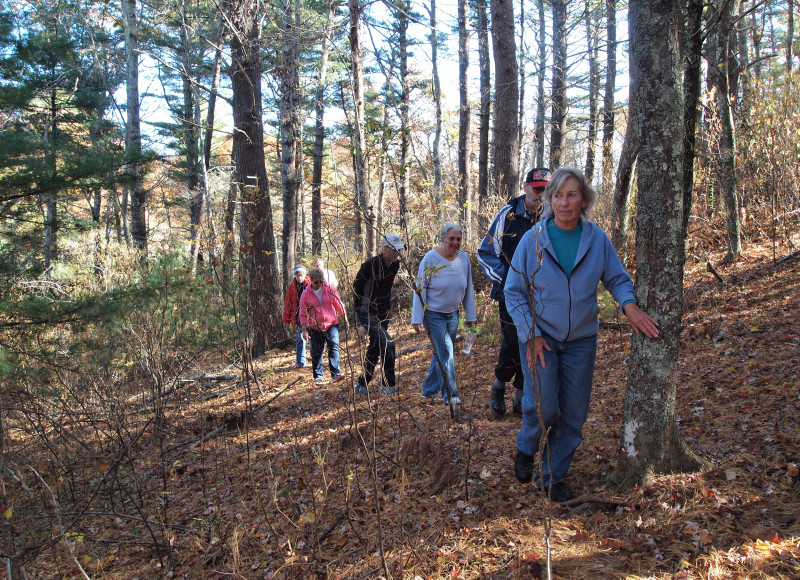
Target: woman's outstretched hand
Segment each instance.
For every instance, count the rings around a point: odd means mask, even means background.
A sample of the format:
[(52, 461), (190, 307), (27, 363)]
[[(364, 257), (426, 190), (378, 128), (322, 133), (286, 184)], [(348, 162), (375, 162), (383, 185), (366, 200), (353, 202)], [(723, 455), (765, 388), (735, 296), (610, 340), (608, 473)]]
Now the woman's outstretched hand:
[(658, 327), (658, 322), (641, 309), (637, 304), (631, 302), (624, 306), (624, 313), (628, 319), (633, 329), (636, 334), (643, 334), (650, 338), (656, 338), (659, 336)]

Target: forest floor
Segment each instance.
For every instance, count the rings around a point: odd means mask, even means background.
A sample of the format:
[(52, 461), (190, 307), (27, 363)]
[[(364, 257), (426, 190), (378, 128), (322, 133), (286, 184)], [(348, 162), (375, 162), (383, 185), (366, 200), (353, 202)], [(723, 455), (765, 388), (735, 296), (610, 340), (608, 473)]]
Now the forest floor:
[[(257, 382), (242, 383), (240, 371), (203, 361), (202, 374), (236, 374), (236, 379), (190, 383), (167, 399), (168, 432), (159, 437), (148, 431), (136, 445), (136, 461), (150, 504), (143, 502), (144, 521), (120, 517), (109, 505), (73, 523), (72, 555), (92, 578), (130, 579), (159, 577), (212, 578), (548, 578), (577, 579), (666, 578), (800, 578), (800, 255), (774, 265), (768, 248), (751, 247), (738, 263), (720, 266), (721, 255), (710, 255), (724, 283), (706, 271), (705, 258), (687, 270), (687, 302), (676, 401), (679, 432), (690, 448), (713, 465), (705, 472), (656, 476), (648, 486), (618, 492), (605, 487), (618, 453), (629, 331), (606, 326), (601, 329), (591, 410), (568, 480), (577, 498), (565, 504), (551, 504), (529, 484), (519, 484), (512, 471), (520, 418), (510, 413), (512, 387), (507, 398), (509, 414), (496, 420), (487, 408), (500, 331), (484, 332), (469, 355), (456, 353), (456, 369), (466, 417), (460, 423), (451, 419), (448, 405), (420, 398), (420, 387), (431, 358), (424, 334), (415, 335), (408, 324), (393, 327), (398, 349), (399, 395), (366, 397), (352, 392), (363, 348), (353, 331), (341, 350), (347, 382), (314, 385), (309, 368), (293, 369), (293, 351), (271, 352), (254, 363)], [(64, 578), (78, 575), (78, 567), (63, 563), (52, 570)], [(486, 299), (482, 313), (497, 326), (494, 303)]]

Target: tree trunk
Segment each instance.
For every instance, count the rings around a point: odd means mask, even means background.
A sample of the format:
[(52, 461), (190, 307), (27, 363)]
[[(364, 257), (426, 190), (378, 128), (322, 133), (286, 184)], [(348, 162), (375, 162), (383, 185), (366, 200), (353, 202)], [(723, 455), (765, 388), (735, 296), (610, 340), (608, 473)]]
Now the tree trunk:
[(436, 0), (430, 0), (429, 17), (432, 72), (432, 83), (435, 113), (435, 126), (432, 156), (434, 178), (432, 200), (437, 215), (441, 215), (441, 207), (443, 194), (441, 152), (441, 139), (443, 124), (443, 120), (440, 77), (439, 72), (439, 38), (436, 7)]
[(408, 198), (410, 194), (410, 123), (409, 112), (410, 86), (408, 64), (408, 40), (407, 35), (409, 23), (408, 16), (411, 9), (409, 4), (404, 0), (398, 0), (400, 7), (396, 12), (398, 31), (399, 68), (401, 88), (399, 105), (400, 119), (400, 185), (399, 189), (400, 221), (401, 228), (405, 230), (407, 226)]
[(489, 141), (491, 118), (491, 66), (489, 48), (488, 9), (486, 0), (476, 0), (476, 7), (480, 88), (478, 162), (478, 181), (477, 190), (479, 225), (481, 231), (487, 230), (489, 217), (484, 210), (487, 204), (489, 195)]
[(190, 255), (194, 267), (202, 259), (200, 249), (200, 227), (203, 211), (205, 192), (199, 185), (199, 178), (198, 174), (199, 138), (195, 121), (195, 95), (193, 85), (194, 68), (192, 64), (190, 38), (190, 24), (186, 20), (185, 4), (181, 1), (180, 14), (181, 20), (180, 33), (183, 100), (182, 123), (184, 131), (184, 137), (186, 172), (186, 184), (190, 199)]
[(272, 222), (272, 212), (265, 158), (262, 106), (261, 77), (262, 68), (258, 25), (260, 21), (255, 2), (251, 0), (236, 0), (233, 4), (230, 19), (233, 24), (230, 46), (233, 65), (231, 69), (232, 102), (234, 127), (231, 158), (233, 166), (232, 187), (239, 195), (242, 209), (240, 231), (242, 310), (246, 315), (244, 330), (245, 346), (253, 357), (262, 356), (272, 342), (283, 338), (281, 288), (281, 279), (276, 258), (277, 254)]
[(321, 256), (322, 250), (322, 212), (321, 208), (322, 198), (322, 176), (323, 170), (325, 133), (324, 124), (325, 92), (327, 81), (328, 60), (330, 49), (330, 41), (333, 30), (334, 22), (333, 15), (334, 11), (333, 0), (325, 0), (325, 28), (322, 40), (321, 53), (314, 106), (315, 110), (315, 133), (313, 165), (311, 203), (312, 223), (312, 254)]
[[(525, 6), (526, 0), (519, 0), (519, 25), (517, 28), (518, 41), (517, 42), (518, 54), (517, 58), (518, 68), (518, 89), (519, 95), (517, 127), (518, 127), (518, 141), (521, 153), (523, 149), (523, 123), (525, 111), (525, 86), (526, 74), (525, 65), (528, 48), (525, 42)], [(524, 157), (520, 157), (517, 165), (520, 166)]]
[(616, 56), (617, 45), (616, 36), (616, 0), (605, 0), (607, 48), (606, 80), (603, 109), (602, 165), (602, 192), (619, 191), (619, 188), (614, 190), (614, 167), (613, 144), (615, 129), (615, 98)]
[(612, 216), (612, 241), (623, 264), (627, 267), (629, 261), (628, 242), (628, 237), (630, 214), (630, 197), (633, 174), (639, 149), (638, 129), (635, 103), (633, 94), (629, 92), (628, 122), (618, 166), (616, 182), (614, 188)]
[(364, 155), (366, 147), (365, 132), (365, 107), (364, 100), (363, 59), (361, 50), (359, 29), (361, 13), (363, 9), (359, 0), (348, 0), (350, 19), (349, 23), (350, 29), (351, 67), (353, 90), (354, 112), (354, 119), (352, 124), (354, 147), (353, 157), (355, 178), (354, 191), (354, 203), (356, 211), (359, 215), (354, 225), (354, 239), (358, 256), (363, 257), (364, 242), (362, 238), (361, 219), (365, 219), (368, 224), (372, 222), (366, 196), (367, 185)]
[[(459, 218), (462, 222), (463, 226), (467, 225), (470, 195), (470, 166), (469, 161), (471, 136), (470, 121), (469, 84), (468, 72), (469, 62), (468, 0), (458, 0), (458, 31), (459, 35), (458, 48), (459, 72), (459, 123), (458, 146), (458, 196)], [(470, 231), (465, 227), (465, 232)]]
[(726, 207), (727, 223), (727, 250), (726, 261), (735, 261), (741, 254), (741, 236), (739, 216), (738, 187), (736, 171), (736, 146), (735, 127), (731, 99), (731, 78), (734, 58), (730, 49), (730, 40), (733, 29), (733, 19), (739, 10), (739, 0), (722, 0), (717, 8), (720, 10), (717, 27), (717, 49), (718, 53), (717, 66), (709, 67), (709, 74), (717, 90), (717, 106), (721, 124), (719, 178)]
[(703, 34), (702, 26), (703, 18), (704, 0), (688, 0), (687, 25), (685, 35), (684, 90), (684, 109), (683, 113), (684, 127), (684, 140), (682, 186), (682, 205), (683, 209), (682, 236), (684, 243), (688, 232), (688, 227), (692, 206), (695, 150), (696, 146), (696, 128), (698, 115), (701, 86), (701, 69)]
[(502, 199), (507, 199), (519, 192), (519, 146), (517, 124), (518, 82), (513, 4), (511, 0), (497, 0), (490, 3), (492, 22), (492, 33), (495, 67), (495, 107), (494, 152), (495, 156), (494, 179), (497, 195)]
[(139, 68), (138, 28), (136, 10), (136, 0), (122, 0), (122, 8), (126, 61), (126, 107), (127, 115), (125, 127), (125, 162), (124, 171), (127, 182), (127, 190), (130, 196), (130, 229), (134, 247), (143, 253), (147, 252), (147, 243), (146, 192), (143, 187), (140, 164), (142, 155), (138, 80)]
[(629, 28), (631, 32), (631, 90), (637, 107), (640, 148), (638, 173), (637, 266), (636, 293), (642, 307), (659, 321), (659, 339), (648, 339), (636, 334), (632, 341), (627, 388), (624, 401), (620, 459), (612, 481), (619, 485), (642, 485), (652, 473), (696, 471), (705, 464), (688, 449), (680, 438), (675, 420), (675, 399), (683, 294), (683, 248), (680, 219), (682, 200), (681, 183), (673, 177), (681, 174), (683, 149), (682, 70), (680, 38), (683, 13), (679, 2), (666, 3), (655, 0), (638, 0), (629, 6)]
[(551, 125), (550, 168), (555, 169), (561, 166), (566, 132), (567, 99), (566, 94), (566, 55), (567, 29), (566, 25), (567, 7), (567, 0), (552, 0), (553, 42), (552, 104)]
[(147, 197), (143, 185), (140, 165), (142, 156), (142, 133), (139, 115), (139, 34), (136, 16), (136, 0), (122, 0), (122, 20), (125, 36), (125, 61), (127, 77), (126, 85), (127, 89), (126, 102), (127, 118), (125, 122), (125, 175), (127, 179), (131, 210), (131, 237), (135, 248), (143, 253), (147, 253)]
[[(298, 194), (302, 177), (299, 172), (297, 163), (300, 126), (300, 110), (302, 99), (299, 74), (300, 46), (300, 29), (297, 22), (301, 6), (300, 0), (284, 0), (281, 7), (282, 19), (282, 33), (281, 50), (278, 71), (279, 87), (281, 178), (283, 205), (282, 258), (282, 273), (292, 272), (295, 262), (298, 238), (297, 232), (298, 218)], [(288, 276), (284, 275), (280, 279), (288, 283)]]
[(536, 155), (535, 167), (544, 167), (545, 135), (545, 127), (546, 123), (545, 114), (546, 109), (545, 104), (545, 74), (547, 63), (547, 44), (545, 18), (544, 0), (538, 0), (539, 19), (538, 26), (538, 41), (537, 45), (539, 57), (537, 96), (537, 109), (535, 127)]
[(598, 120), (598, 110), (600, 75), (599, 66), (599, 33), (594, 11), (589, 0), (587, 0), (585, 15), (589, 63), (589, 121), (587, 133), (587, 151), (585, 169), (584, 173), (589, 183), (592, 183), (595, 166), (595, 151), (597, 142)]
[(794, 25), (794, 0), (788, 0), (787, 5), (787, 25), (786, 48), (786, 66), (787, 76), (791, 76), (793, 68), (793, 47)]

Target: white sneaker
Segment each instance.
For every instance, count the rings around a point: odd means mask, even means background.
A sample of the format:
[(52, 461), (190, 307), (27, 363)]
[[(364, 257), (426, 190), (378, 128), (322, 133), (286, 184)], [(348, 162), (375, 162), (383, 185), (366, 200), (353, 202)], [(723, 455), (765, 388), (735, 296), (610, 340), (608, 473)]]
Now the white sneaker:
[(459, 396), (457, 395), (452, 397), (451, 402), (454, 405), (459, 405), (461, 404), (461, 400)]

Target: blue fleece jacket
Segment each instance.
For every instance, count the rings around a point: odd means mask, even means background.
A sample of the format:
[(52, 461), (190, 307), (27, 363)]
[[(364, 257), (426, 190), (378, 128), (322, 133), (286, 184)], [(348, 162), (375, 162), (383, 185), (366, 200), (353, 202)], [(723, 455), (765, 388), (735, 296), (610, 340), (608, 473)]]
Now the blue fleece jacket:
[[(598, 319), (597, 285), (601, 281), (617, 303), (636, 302), (632, 280), (623, 267), (611, 242), (603, 230), (596, 225), (581, 218), (582, 234), (571, 276), (567, 277), (560, 265), (548, 234), (548, 225), (553, 223), (550, 218), (544, 218), (523, 236), (514, 254), (504, 288), (507, 309), (516, 326), (520, 345), (544, 332), (559, 341), (571, 341), (596, 334), (599, 328)], [(532, 281), (536, 316), (535, 329), (529, 301), (529, 286)]]

